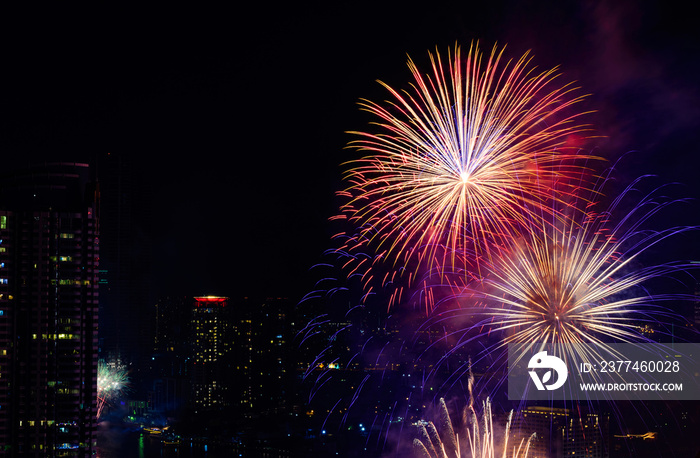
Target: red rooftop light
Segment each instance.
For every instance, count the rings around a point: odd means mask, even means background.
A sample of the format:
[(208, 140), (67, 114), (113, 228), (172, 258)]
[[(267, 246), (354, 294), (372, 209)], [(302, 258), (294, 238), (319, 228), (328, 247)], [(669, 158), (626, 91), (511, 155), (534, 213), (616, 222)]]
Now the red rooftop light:
[(198, 307), (200, 304), (209, 303), (221, 303), (221, 305), (225, 305), (228, 300), (228, 298), (226, 297), (212, 296), (204, 296), (200, 297), (196, 297), (194, 298), (197, 302)]

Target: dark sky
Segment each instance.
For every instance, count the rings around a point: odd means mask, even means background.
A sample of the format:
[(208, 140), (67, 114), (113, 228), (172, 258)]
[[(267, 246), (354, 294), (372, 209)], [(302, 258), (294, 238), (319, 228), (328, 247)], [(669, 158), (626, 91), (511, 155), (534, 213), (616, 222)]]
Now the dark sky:
[(459, 2), (360, 6), (359, 2), (246, 6), (228, 9), (119, 8), (6, 11), (2, 16), (0, 45), (2, 64), (0, 144), (7, 164), (33, 159), (83, 160), (109, 153), (129, 158), (143, 188), (138, 204), (150, 218), (145, 230), (152, 246), (153, 294), (247, 294), (259, 292), (296, 297), (311, 287), (304, 274), (330, 244), (328, 218), (337, 210), (333, 193), (341, 188), (340, 165), (350, 154), (342, 148), (350, 138), (344, 131), (364, 128), (370, 119), (356, 109), (360, 97), (378, 100), (385, 96), (375, 79), (400, 87), (409, 80), (405, 54), (425, 63), (426, 51), (480, 39), (485, 47), (507, 43), (511, 58), (531, 49), (539, 68), (560, 66), (566, 80), (577, 80), (590, 96), (584, 108), (598, 110), (591, 118), (600, 134), (608, 137), (589, 145), (612, 160), (634, 149), (623, 174), (627, 179), (643, 173), (658, 173), (662, 180), (686, 183), (688, 197), (700, 197), (697, 179), (700, 101), (697, 79), (700, 63), (700, 33), (691, 12), (662, 2), (615, 1), (601, 2)]

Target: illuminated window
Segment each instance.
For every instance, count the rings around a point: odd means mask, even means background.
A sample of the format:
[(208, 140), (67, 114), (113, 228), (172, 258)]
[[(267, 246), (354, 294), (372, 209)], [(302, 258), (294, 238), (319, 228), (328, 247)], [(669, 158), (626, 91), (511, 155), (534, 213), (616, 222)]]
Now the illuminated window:
[(0, 229), (6, 229), (7, 227), (7, 216), (0, 216)]

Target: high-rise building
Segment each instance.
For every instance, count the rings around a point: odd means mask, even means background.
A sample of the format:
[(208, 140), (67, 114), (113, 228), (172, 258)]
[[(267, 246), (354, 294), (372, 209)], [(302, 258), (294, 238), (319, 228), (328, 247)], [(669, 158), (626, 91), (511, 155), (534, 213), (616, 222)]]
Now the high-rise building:
[(567, 425), (567, 421), (571, 416), (571, 411), (568, 409), (548, 407), (531, 406), (521, 410), (514, 415), (509, 442), (517, 447), (523, 441), (528, 441), (533, 433), (535, 434), (530, 443), (529, 457), (536, 458), (544, 458), (560, 456), (562, 447), (560, 431)]
[(92, 456), (96, 443), (97, 339), (98, 311), (98, 217), (99, 189), (91, 178), (88, 164), (51, 162), (0, 177), (0, 457)]
[(156, 376), (183, 376), (186, 372), (185, 362), (188, 352), (189, 326), (192, 313), (192, 297), (184, 296), (168, 296), (159, 299), (155, 306), (155, 327), (152, 358), (154, 371)]
[(153, 283), (151, 279), (150, 206), (137, 204), (147, 195), (148, 183), (138, 179), (139, 162), (128, 155), (113, 152), (99, 155), (97, 159), (101, 193), (100, 291), (100, 356), (105, 359), (121, 358), (130, 368), (130, 376), (137, 384), (141, 377), (139, 370), (146, 366), (149, 353), (142, 350), (151, 344), (152, 336), (151, 322), (148, 312), (154, 301), (151, 292)]
[(181, 407), (183, 401), (187, 396), (187, 389), (189, 385), (187, 364), (189, 357), (189, 330), (192, 313), (193, 297), (183, 296), (167, 296), (159, 299), (155, 305), (155, 328), (153, 346), (153, 353), (151, 357), (151, 375), (153, 379), (153, 408), (160, 412), (172, 412)]
[(523, 441), (527, 441), (534, 432), (535, 436), (531, 439), (528, 457), (543, 458), (569, 456), (599, 458), (607, 458), (609, 454), (609, 418), (607, 414), (599, 414), (580, 407), (574, 410), (561, 408), (535, 406), (529, 406), (514, 414), (509, 442), (517, 447)]
[(280, 413), (289, 410), (289, 401), (293, 398), (291, 386), (294, 379), (294, 370), (291, 355), (293, 332), (292, 312), (293, 308), (291, 301), (285, 298), (255, 298), (244, 298), (236, 304), (236, 316), (234, 330), (237, 352), (235, 360), (235, 372), (237, 376), (234, 399), (246, 417)]
[(592, 458), (608, 458), (610, 449), (609, 420), (609, 415), (582, 411), (578, 417), (569, 417), (566, 425), (560, 432), (563, 452), (563, 456), (568, 456)]
[(226, 359), (231, 348), (228, 297), (211, 296), (195, 297), (195, 305), (192, 311), (192, 316), (190, 334), (191, 350), (190, 365), (192, 400), (196, 412), (207, 410), (217, 410), (224, 407), (228, 404), (228, 393), (229, 384), (227, 378)]

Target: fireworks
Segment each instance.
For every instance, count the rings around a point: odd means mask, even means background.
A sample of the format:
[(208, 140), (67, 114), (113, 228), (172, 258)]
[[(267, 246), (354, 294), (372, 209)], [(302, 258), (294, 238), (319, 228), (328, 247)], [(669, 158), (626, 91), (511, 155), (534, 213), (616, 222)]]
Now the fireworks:
[[(595, 212), (591, 203), (587, 213), (578, 213), (565, 224), (534, 227), (495, 255), (484, 268), (486, 274), (482, 280), (468, 285), (447, 285), (455, 294), (425, 322), (420, 331), (443, 330), (442, 341), (447, 350), (434, 366), (433, 375), (451, 360), (458, 360), (463, 352), (486, 354), (495, 361), (504, 356), (506, 344), (518, 344), (538, 348), (544, 344), (555, 344), (560, 357), (566, 360), (575, 354), (585, 361), (605, 359), (615, 355), (607, 344), (614, 342), (648, 342), (650, 329), (663, 334), (664, 323), (680, 319), (678, 314), (662, 306), (663, 302), (689, 299), (681, 294), (661, 294), (653, 291), (678, 273), (698, 267), (691, 262), (678, 261), (648, 264), (648, 251), (663, 251), (674, 236), (697, 229), (691, 226), (681, 226), (658, 230), (647, 229), (651, 219), (659, 220), (664, 211), (680, 201), (662, 197), (659, 189), (648, 194), (640, 201), (632, 196), (646, 180), (639, 178), (619, 195), (605, 211)], [(463, 364), (457, 368), (452, 366), (450, 376), (442, 382), (441, 390), (448, 390), (466, 373), (467, 367)], [(629, 210), (625, 209), (632, 198), (639, 202)], [(506, 363), (499, 363), (504, 371)]]
[(97, 417), (100, 418), (105, 406), (109, 401), (117, 398), (123, 394), (128, 389), (129, 383), (129, 378), (126, 370), (121, 366), (112, 362), (108, 363), (103, 360), (98, 360), (98, 377), (97, 381), (98, 389), (97, 398), (98, 402)]
[(600, 213), (588, 212), (581, 222), (574, 220), (560, 229), (545, 225), (538, 231), (527, 232), (517, 245), (508, 253), (500, 253), (484, 282), (488, 306), (486, 313), (494, 317), (488, 327), (493, 330), (507, 331), (506, 343), (545, 343), (570, 344), (569, 348), (577, 348), (578, 343), (593, 343), (604, 349), (605, 342), (610, 340), (626, 342), (644, 340), (638, 330), (640, 321), (648, 321), (668, 313), (653, 303), (660, 300), (678, 298), (678, 296), (651, 295), (641, 286), (647, 281), (689, 267), (690, 264), (679, 262), (641, 267), (633, 265), (643, 253), (673, 235), (692, 229), (688, 227), (676, 227), (660, 231), (642, 230), (644, 223), (674, 201), (661, 201), (650, 195), (617, 222), (611, 219), (616, 209), (639, 180), (619, 197), (607, 211)]
[[(485, 63), (479, 47), (473, 44), (465, 60), (458, 46), (445, 63), (440, 53), (430, 54), (431, 74), (424, 76), (411, 59), (408, 64), (414, 79), (410, 90), (401, 92), (381, 82), (393, 99), (383, 105), (364, 100), (360, 107), (378, 118), (378, 133), (352, 132), (360, 137), (348, 146), (370, 154), (352, 163), (346, 178), (351, 184), (344, 194), (350, 199), (342, 213), (360, 229), (338, 250), (360, 250), (372, 243), (378, 259), (388, 259), (392, 264), (405, 265), (413, 260), (428, 268), (465, 267), (473, 264), (475, 259), (458, 254), (473, 251), (478, 257), (534, 219), (542, 220), (541, 204), (555, 200), (570, 202), (576, 192), (573, 176), (582, 170), (581, 161), (589, 157), (576, 154), (566, 142), (588, 128), (577, 121), (582, 113), (569, 113), (571, 106), (581, 100), (571, 85), (557, 86), (555, 70), (534, 73), (527, 54), (515, 63), (503, 63), (502, 54), (495, 46)], [(370, 261), (354, 267), (353, 272), (369, 267)]]
[[(453, 387), (463, 387), (464, 351), (486, 357), (490, 374), (507, 369), (498, 351), (508, 344), (566, 344), (566, 351), (582, 353), (581, 344), (595, 344), (604, 351), (608, 342), (647, 342), (639, 326), (677, 315), (659, 306), (657, 301), (677, 299), (681, 296), (647, 292), (648, 282), (692, 267), (692, 263), (676, 262), (645, 265), (645, 255), (671, 237), (695, 227), (675, 227), (658, 231), (648, 229), (648, 223), (675, 201), (650, 193), (628, 212), (622, 206), (642, 180), (635, 180), (604, 212), (595, 210), (606, 197), (594, 183), (604, 181), (586, 162), (595, 157), (577, 152), (578, 138), (589, 130), (574, 107), (582, 98), (571, 85), (557, 86), (555, 70), (539, 72), (530, 67), (529, 55), (506, 63), (496, 46), (486, 58), (475, 44), (464, 57), (458, 46), (446, 56), (430, 54), (430, 71), (424, 75), (412, 60), (407, 63), (414, 79), (408, 90), (399, 91), (380, 81), (391, 97), (385, 104), (362, 100), (361, 108), (376, 117), (375, 132), (352, 132), (357, 138), (348, 145), (366, 155), (348, 163), (346, 201), (338, 218), (350, 226), (336, 236), (340, 243), (327, 267), (344, 272), (348, 283), (330, 284), (342, 276), (337, 271), (323, 278), (323, 286), (307, 296), (335, 304), (347, 298), (348, 310), (333, 310), (310, 322), (301, 334), (301, 343), (320, 336), (324, 346), (305, 374), (319, 373), (312, 389), (312, 396), (329, 382), (332, 370), (343, 367), (354, 395), (336, 401), (325, 420), (336, 410), (347, 418), (349, 410), (376, 377), (391, 384), (393, 371), (414, 379), (399, 402), (440, 397)], [(420, 421), (416, 450), (428, 457), (460, 456), (459, 442), (443, 400), (441, 427)], [(471, 405), (464, 420), (471, 456), (496, 456), (489, 400), (485, 401), (481, 423)], [(383, 404), (392, 419), (398, 405), (383, 398), (373, 408)], [(513, 456), (527, 456), (529, 441), (512, 450)], [(439, 394), (430, 392), (437, 381)], [(410, 313), (425, 309), (419, 318)], [(397, 303), (410, 307), (393, 310)], [(501, 339), (495, 344), (487, 336)], [(408, 328), (416, 333), (407, 338)]]
[[(511, 456), (515, 458), (527, 458), (529, 451), (530, 444), (535, 435), (531, 435), (527, 441), (523, 440), (517, 446), (512, 448), (512, 455), (507, 455), (509, 445), (508, 441), (513, 411), (509, 414), (501, 444), (498, 444), (494, 430), (490, 399), (487, 398), (482, 407), (482, 422), (478, 420), (477, 413), (471, 404), (466, 408), (464, 417), (468, 419), (471, 427), (465, 424), (465, 433), (471, 458), (495, 458), (498, 451), (502, 451), (502, 457)], [(447, 408), (444, 399), (440, 397), (439, 404), (440, 426), (441, 434), (432, 422), (427, 422), (422, 420), (417, 423), (419, 437), (413, 440), (416, 456), (422, 458), (461, 458), (462, 456), (458, 433), (456, 434)]]

